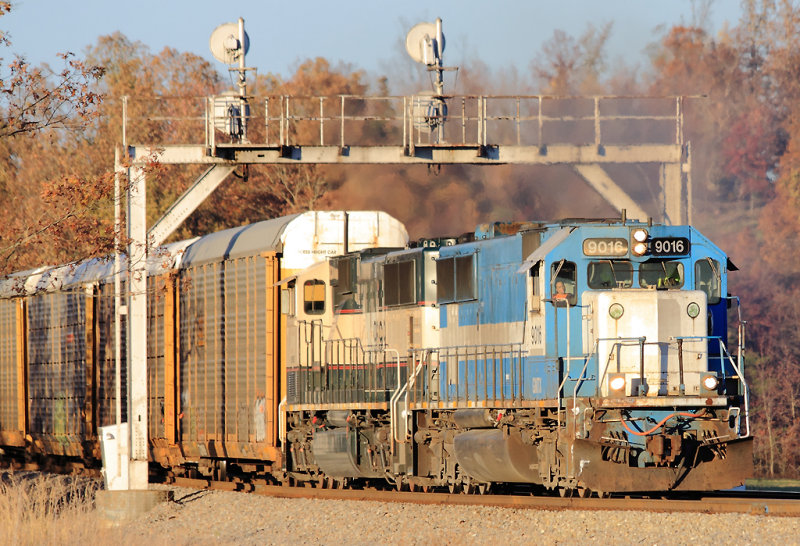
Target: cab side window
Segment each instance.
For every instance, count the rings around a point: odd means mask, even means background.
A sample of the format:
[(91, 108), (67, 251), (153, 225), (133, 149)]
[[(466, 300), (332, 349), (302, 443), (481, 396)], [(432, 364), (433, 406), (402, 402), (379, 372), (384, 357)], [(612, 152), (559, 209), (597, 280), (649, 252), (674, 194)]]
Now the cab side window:
[(542, 288), (540, 287), (542, 263), (541, 261), (535, 264), (529, 271), (530, 283), (530, 289), (531, 295), (530, 299), (531, 303), (530, 307), (530, 311), (536, 313), (540, 313), (540, 304), (542, 297)]
[(695, 289), (704, 291), (707, 296), (707, 301), (709, 305), (715, 305), (721, 301), (720, 263), (710, 258), (695, 262)]
[(312, 315), (325, 313), (325, 281), (314, 279), (305, 281), (303, 288), (303, 295), (304, 313)]
[(576, 267), (575, 263), (563, 260), (553, 264), (551, 270), (551, 298), (556, 304), (568, 302), (571, 307), (577, 304), (577, 284)]

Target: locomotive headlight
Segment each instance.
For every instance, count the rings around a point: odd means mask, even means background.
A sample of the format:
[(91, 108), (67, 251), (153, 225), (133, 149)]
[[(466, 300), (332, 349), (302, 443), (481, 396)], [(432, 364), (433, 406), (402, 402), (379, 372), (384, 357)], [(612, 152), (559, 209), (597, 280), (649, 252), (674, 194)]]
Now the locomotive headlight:
[(617, 320), (622, 317), (624, 313), (624, 309), (622, 305), (618, 303), (613, 303), (609, 308), (609, 314), (613, 319)]
[(702, 379), (702, 385), (705, 390), (710, 391), (717, 391), (719, 385), (719, 381), (716, 375), (705, 375)]
[(632, 249), (632, 253), (637, 256), (643, 256), (647, 251), (647, 240), (649, 235), (647, 230), (639, 228), (634, 230), (631, 234), (633, 242)]
[(624, 374), (609, 374), (609, 396), (625, 396), (626, 392), (626, 379)]
[(687, 314), (693, 319), (697, 318), (697, 317), (700, 313), (700, 306), (696, 302), (692, 302), (688, 304), (687, 309)]

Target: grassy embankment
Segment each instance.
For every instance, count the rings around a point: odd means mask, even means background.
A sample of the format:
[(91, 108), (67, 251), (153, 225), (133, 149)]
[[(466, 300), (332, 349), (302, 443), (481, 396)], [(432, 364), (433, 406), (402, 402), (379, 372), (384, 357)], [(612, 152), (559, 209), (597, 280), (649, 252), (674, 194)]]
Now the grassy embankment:
[(67, 476), (58, 476), (34, 473), (16, 473), (2, 472), (0, 476), (0, 544), (26, 545), (55, 544), (100, 544), (116, 542), (119, 538), (119, 530), (110, 528), (107, 522), (101, 519), (93, 508), (94, 494), (98, 486), (98, 481)]

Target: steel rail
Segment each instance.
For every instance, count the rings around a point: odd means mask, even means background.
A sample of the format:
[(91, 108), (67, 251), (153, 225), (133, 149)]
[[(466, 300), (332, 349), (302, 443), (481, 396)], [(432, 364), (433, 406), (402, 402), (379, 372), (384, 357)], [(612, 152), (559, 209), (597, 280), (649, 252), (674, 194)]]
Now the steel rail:
[(777, 494), (770, 496), (760, 493), (735, 497), (723, 496), (727, 493), (738, 494), (745, 492), (711, 492), (698, 494), (697, 498), (662, 499), (640, 498), (581, 498), (509, 495), (469, 495), (463, 494), (406, 492), (371, 489), (328, 489), (309, 487), (293, 487), (244, 482), (219, 482), (203, 479), (173, 478), (168, 485), (200, 489), (248, 492), (279, 498), (302, 498), (326, 500), (345, 500), (462, 506), (489, 506), (503, 508), (543, 510), (605, 510), (719, 514), (732, 513), (787, 517), (800, 517), (800, 495)]

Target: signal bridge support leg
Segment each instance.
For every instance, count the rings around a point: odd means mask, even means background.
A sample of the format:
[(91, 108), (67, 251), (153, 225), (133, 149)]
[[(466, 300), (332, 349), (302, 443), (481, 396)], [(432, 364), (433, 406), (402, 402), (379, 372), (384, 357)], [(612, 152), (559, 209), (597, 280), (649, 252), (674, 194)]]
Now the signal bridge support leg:
[(629, 218), (645, 221), (652, 216), (648, 214), (614, 182), (604, 169), (598, 164), (578, 164), (574, 166), (574, 170), (582, 177), (605, 199), (614, 207), (619, 210), (625, 209)]
[(127, 220), (129, 242), (128, 287), (129, 297), (128, 312), (129, 359), (128, 388), (128, 415), (130, 426), (130, 450), (129, 489), (147, 489), (148, 483), (147, 383), (147, 241), (146, 218), (146, 184), (144, 171), (136, 166), (129, 169), (128, 215)]
[(127, 232), (130, 242), (128, 248), (128, 361), (128, 413), (130, 437), (128, 442), (129, 458), (127, 489), (97, 491), (95, 502), (101, 517), (118, 524), (131, 520), (173, 496), (171, 492), (148, 489), (148, 459), (149, 451), (147, 409), (147, 253), (146, 204), (146, 183), (144, 171), (136, 166), (128, 169), (129, 185), (127, 196)]
[[(666, 225), (678, 225), (690, 223), (690, 204), (688, 200), (691, 193), (688, 161), (679, 163), (661, 163), (659, 169), (659, 179), (663, 208), (660, 213)], [(645, 221), (654, 215), (646, 212), (621, 188), (616, 184), (600, 164), (577, 164), (572, 168), (594, 189), (610, 204), (618, 210), (626, 209), (629, 218)]]
[(663, 215), (666, 224), (674, 225), (687, 224), (691, 222), (689, 211), (691, 210), (686, 198), (691, 196), (688, 163), (675, 164), (669, 162), (661, 165), (659, 170), (660, 186), (662, 190)]

